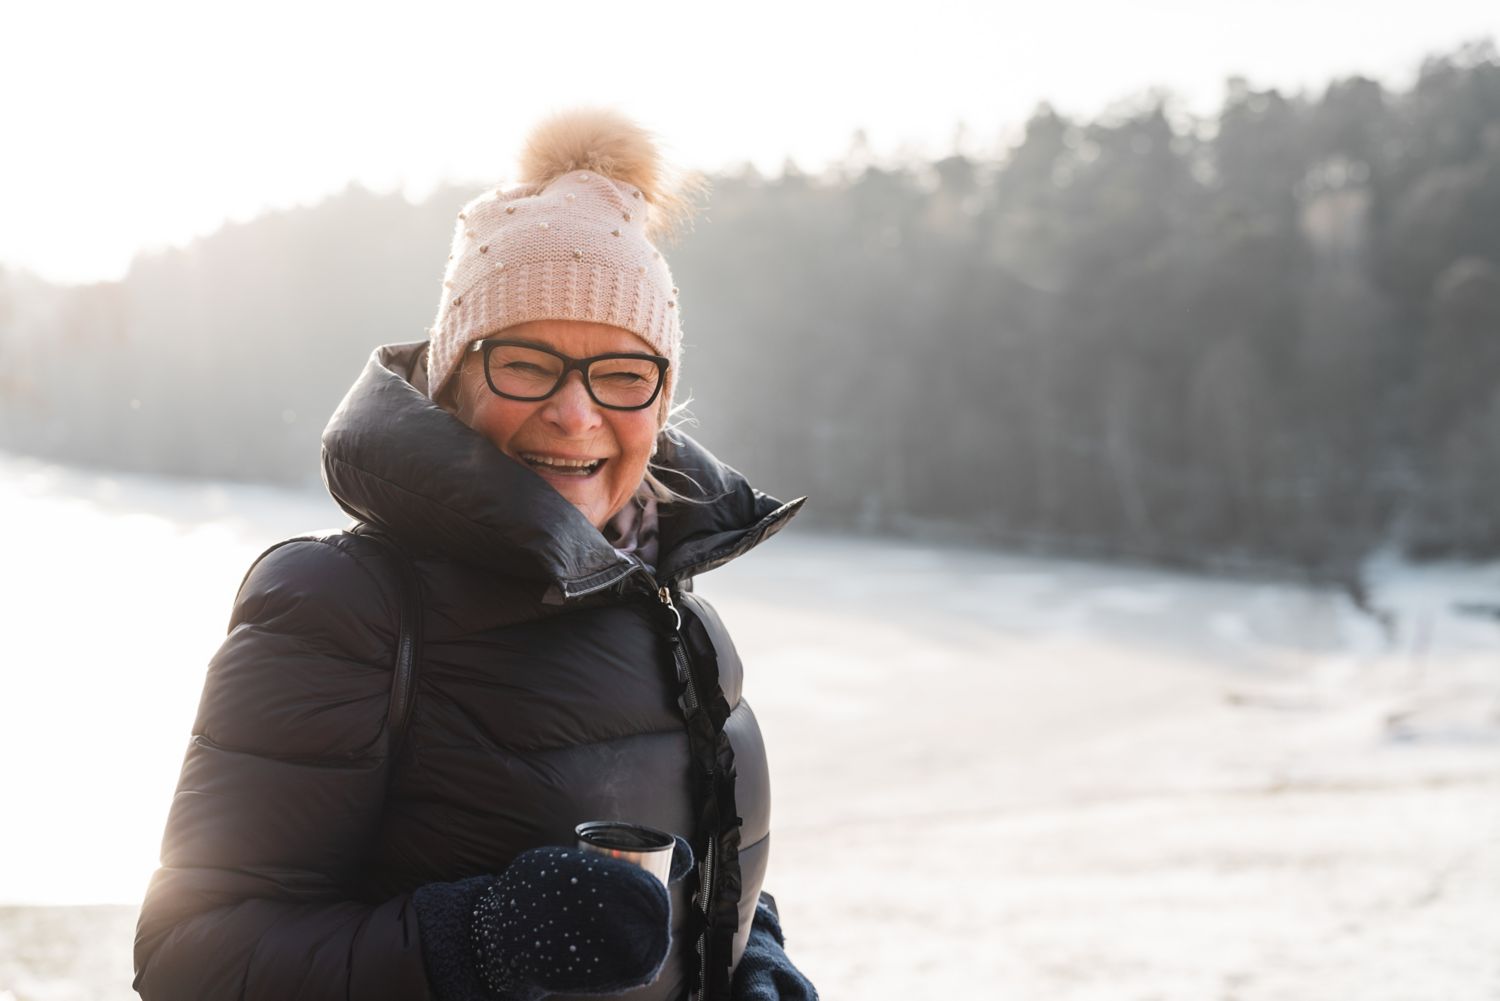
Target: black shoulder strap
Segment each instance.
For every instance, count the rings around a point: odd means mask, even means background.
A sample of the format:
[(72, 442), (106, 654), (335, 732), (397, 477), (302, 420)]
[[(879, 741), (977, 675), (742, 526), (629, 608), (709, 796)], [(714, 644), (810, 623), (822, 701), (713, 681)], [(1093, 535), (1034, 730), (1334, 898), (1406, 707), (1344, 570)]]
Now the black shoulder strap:
[(400, 545), (384, 534), (364, 526), (356, 534), (377, 544), (395, 569), (400, 592), (400, 604), (396, 653), (388, 715), (390, 734), (390, 753), (393, 758), (403, 741), (412, 709), (421, 648), (422, 602), (420, 580), (410, 557)]
[[(422, 603), (420, 580), (409, 556), (395, 541), (365, 524), (350, 533), (376, 544), (394, 570), (398, 586), (399, 613), (398, 634), (388, 715), (388, 727), (390, 735), (389, 754), (394, 757), (403, 741), (413, 705), (421, 645)], [(277, 549), (290, 543), (305, 541), (327, 541), (328, 534), (309, 534), (282, 540), (260, 554), (242, 579), (241, 588), (260, 561)]]

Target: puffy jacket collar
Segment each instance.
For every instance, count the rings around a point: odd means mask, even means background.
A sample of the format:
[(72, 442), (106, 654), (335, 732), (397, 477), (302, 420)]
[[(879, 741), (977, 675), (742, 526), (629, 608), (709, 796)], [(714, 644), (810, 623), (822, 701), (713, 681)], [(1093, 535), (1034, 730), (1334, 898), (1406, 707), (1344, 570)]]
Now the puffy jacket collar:
[[(332, 417), (322, 436), (323, 478), (335, 501), (353, 517), (382, 529), (417, 551), (435, 551), (456, 560), (555, 585), (564, 599), (602, 590), (643, 569), (618, 554), (582, 514), (544, 481), (431, 401), (411, 380), (427, 342), (378, 347)], [(664, 435), (656, 461), (670, 487), (701, 502), (672, 504), (661, 507), (659, 576), (664, 582), (702, 573), (736, 557), (780, 529), (806, 498), (784, 504), (750, 486), (743, 476), (679, 431)]]

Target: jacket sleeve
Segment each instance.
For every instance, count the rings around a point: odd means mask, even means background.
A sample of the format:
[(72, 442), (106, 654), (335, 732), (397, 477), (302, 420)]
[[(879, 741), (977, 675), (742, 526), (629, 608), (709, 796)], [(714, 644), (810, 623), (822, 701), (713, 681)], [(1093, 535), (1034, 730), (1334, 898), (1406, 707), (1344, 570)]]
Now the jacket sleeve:
[(247, 577), (236, 601), (228, 635), (209, 665), (197, 717), (163, 838), (160, 865), (147, 890), (136, 933), (134, 987), (146, 1001), (343, 1001), (347, 998), (428, 1000), (416, 917), (407, 895), (379, 902), (359, 901), (346, 888), (379, 824), (387, 779), (386, 728), (399, 597), (375, 567), (337, 540), (289, 542), (265, 556)]

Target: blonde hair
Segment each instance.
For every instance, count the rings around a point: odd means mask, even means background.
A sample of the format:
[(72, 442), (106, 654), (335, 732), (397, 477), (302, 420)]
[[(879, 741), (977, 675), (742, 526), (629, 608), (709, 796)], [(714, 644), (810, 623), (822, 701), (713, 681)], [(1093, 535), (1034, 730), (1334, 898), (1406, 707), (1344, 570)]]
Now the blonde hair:
[[(690, 504), (705, 504), (717, 499), (704, 495), (704, 487), (685, 472), (656, 464), (648, 459), (641, 486), (636, 493), (647, 493), (659, 504), (685, 503)], [(657, 439), (658, 447), (663, 437), (671, 441), (672, 432), (686, 424), (697, 424), (687, 408), (692, 401), (690, 397), (676, 405), (661, 419)], [(694, 497), (679, 492), (666, 484), (657, 474), (657, 470), (680, 477), (693, 485), (700, 496)], [(657, 452), (653, 447), (652, 457)]]

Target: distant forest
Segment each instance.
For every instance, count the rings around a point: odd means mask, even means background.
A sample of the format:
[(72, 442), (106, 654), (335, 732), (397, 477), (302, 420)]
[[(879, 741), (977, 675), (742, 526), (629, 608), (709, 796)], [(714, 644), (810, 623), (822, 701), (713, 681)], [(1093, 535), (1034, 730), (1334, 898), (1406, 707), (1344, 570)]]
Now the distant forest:
[[(774, 179), (748, 169), (716, 177), (695, 228), (668, 252), (681, 293), (686, 341), (683, 387), (693, 396), (694, 435), (773, 494), (811, 496), (808, 512), (825, 525), (1197, 566), (1282, 568), (1345, 579), (1372, 550), (1390, 545), (1415, 556), (1500, 556), (1500, 60), (1489, 42), (1426, 59), (1413, 86), (1398, 93), (1362, 77), (1332, 82), (1321, 95), (1289, 95), (1231, 80), (1216, 116), (1194, 119), (1154, 96), (1082, 122), (1039, 107), (1016, 145), (995, 160), (957, 154), (930, 163), (875, 163), (856, 140), (846, 162), (814, 177), (789, 165)], [(375, 344), (420, 339), (435, 310), (454, 212), (475, 187), (441, 189), (421, 204), (353, 188), (318, 205), (227, 226), (185, 248), (139, 256), (122, 281), (58, 288), (16, 271), (0, 272), (0, 448), (104, 467), (298, 484), (316, 480), (321, 428)]]

